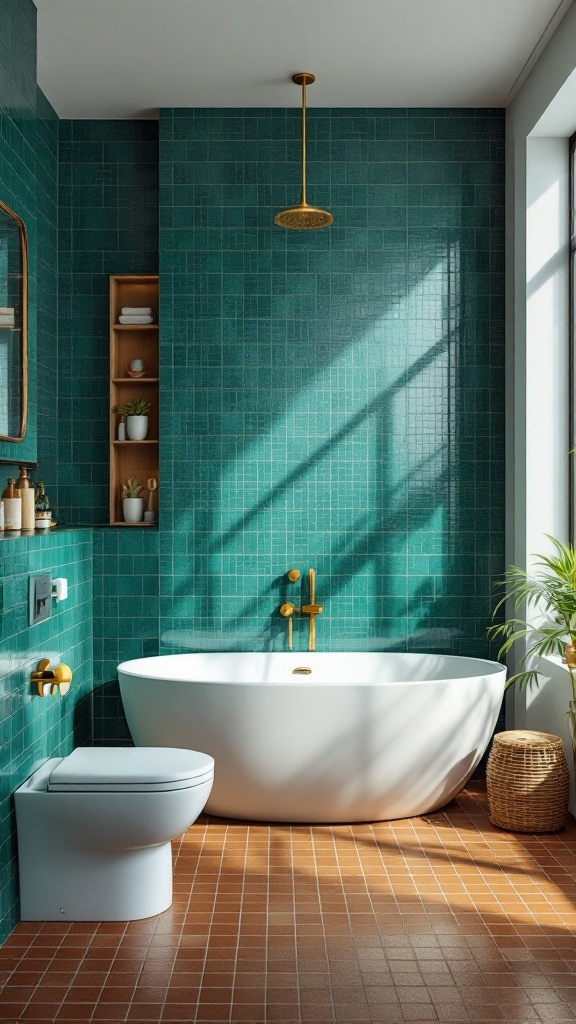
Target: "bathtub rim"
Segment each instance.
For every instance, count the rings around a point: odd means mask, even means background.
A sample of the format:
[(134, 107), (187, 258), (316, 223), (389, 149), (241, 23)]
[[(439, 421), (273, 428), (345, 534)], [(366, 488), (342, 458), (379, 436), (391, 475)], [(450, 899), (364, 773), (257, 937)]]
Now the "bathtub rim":
[[(234, 661), (240, 656), (268, 656), (300, 661), (302, 665), (327, 655), (339, 656), (343, 654), (358, 657), (365, 655), (373, 658), (390, 654), (396, 657), (417, 656), (420, 652), (259, 652), (191, 652), (179, 654), (155, 655), (125, 661), (117, 665), (118, 674), (122, 673), (130, 679), (144, 682), (185, 683), (192, 685), (229, 686), (285, 687), (296, 688), (310, 687), (345, 686), (373, 688), (419, 685), (426, 686), (442, 683), (462, 684), (485, 676), (496, 681), (503, 674), (503, 692), (505, 688), (507, 667), (493, 660), (459, 655), (436, 655), (447, 661), (467, 661), (479, 667), (477, 672), (463, 676), (440, 676), (436, 678), (382, 681), (378, 680), (368, 680), (356, 681), (351, 678), (341, 680), (312, 678), (312, 675), (292, 676), (286, 679), (270, 680), (241, 680), (218, 678), (192, 678), (184, 675), (167, 679), (163, 674), (152, 675), (135, 667), (144, 663), (175, 659), (205, 658), (226, 656)], [(435, 652), (422, 652), (423, 658)]]

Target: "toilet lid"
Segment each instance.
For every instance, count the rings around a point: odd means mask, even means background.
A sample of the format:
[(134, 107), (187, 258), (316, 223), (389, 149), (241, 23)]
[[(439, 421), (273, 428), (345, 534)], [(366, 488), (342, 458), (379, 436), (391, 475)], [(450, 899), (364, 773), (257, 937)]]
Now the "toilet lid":
[(210, 755), (189, 749), (166, 747), (79, 747), (61, 761), (50, 774), (48, 785), (50, 791), (82, 792), (91, 791), (101, 792), (126, 791), (142, 792), (167, 791), (193, 787), (212, 779), (214, 770), (214, 760)]

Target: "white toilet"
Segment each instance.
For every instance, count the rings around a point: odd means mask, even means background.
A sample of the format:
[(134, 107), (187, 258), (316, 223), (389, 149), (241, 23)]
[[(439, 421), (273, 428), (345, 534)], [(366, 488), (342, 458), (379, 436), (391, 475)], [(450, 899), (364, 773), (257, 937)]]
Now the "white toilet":
[(186, 749), (162, 747), (113, 748), (78, 748), (67, 757), (49, 759), (15, 792), (22, 920), (121, 921), (150, 917), (167, 909), (172, 904), (172, 857), (170, 840), (185, 831), (204, 809), (214, 778), (214, 761), (210, 755)]

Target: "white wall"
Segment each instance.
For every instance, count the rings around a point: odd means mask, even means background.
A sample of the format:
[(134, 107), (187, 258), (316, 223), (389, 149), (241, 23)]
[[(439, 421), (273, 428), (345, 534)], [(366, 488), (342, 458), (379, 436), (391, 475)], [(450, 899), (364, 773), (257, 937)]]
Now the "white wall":
[[(526, 568), (533, 564), (533, 554), (549, 550), (546, 533), (568, 541), (568, 450), (571, 445), (568, 400), (568, 138), (576, 129), (576, 7), (572, 6), (507, 113), (507, 397), (508, 423), (507, 450), (507, 561)], [(539, 691), (515, 692), (508, 705), (508, 725), (552, 732), (563, 737), (569, 766), (573, 769), (572, 747), (566, 713), (570, 692), (568, 673), (561, 664), (547, 661), (541, 665), (544, 675)], [(576, 814), (576, 797), (572, 784), (571, 811)]]

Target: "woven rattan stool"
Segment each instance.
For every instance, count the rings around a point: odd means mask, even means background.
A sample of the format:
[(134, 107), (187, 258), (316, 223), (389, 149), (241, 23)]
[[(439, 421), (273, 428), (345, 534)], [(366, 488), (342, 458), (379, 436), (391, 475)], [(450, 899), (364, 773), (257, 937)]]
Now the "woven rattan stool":
[(561, 829), (566, 823), (570, 777), (561, 739), (555, 735), (527, 730), (512, 730), (496, 734), (487, 765), (487, 787), (491, 823), (507, 830), (522, 832), (552, 832)]

